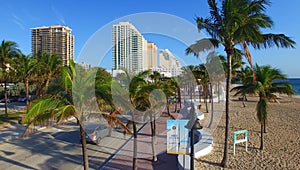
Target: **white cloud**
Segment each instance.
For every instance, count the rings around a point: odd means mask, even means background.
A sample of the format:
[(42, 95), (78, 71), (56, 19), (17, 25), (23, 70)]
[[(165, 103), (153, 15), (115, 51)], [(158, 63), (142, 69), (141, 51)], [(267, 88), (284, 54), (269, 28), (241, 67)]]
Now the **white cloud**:
[(13, 17), (13, 22), (19, 26), (22, 30), (25, 30), (25, 24), (24, 20), (19, 17), (13, 13), (12, 15)]
[(57, 12), (59, 11), (57, 10), (56, 9), (53, 5), (51, 8), (54, 13), (54, 14), (58, 20), (60, 24), (65, 25), (66, 25), (66, 24), (64, 17), (60, 14), (62, 13)]

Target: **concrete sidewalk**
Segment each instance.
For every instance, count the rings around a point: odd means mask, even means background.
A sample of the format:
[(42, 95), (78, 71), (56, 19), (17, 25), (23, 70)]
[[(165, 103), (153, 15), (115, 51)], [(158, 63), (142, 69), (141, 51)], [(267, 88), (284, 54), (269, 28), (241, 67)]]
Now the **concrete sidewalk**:
[(0, 144), (4, 142), (8, 142), (15, 139), (21, 138), (25, 130), (25, 126), (24, 126), (20, 124), (10, 124), (8, 125), (2, 129), (0, 129)]

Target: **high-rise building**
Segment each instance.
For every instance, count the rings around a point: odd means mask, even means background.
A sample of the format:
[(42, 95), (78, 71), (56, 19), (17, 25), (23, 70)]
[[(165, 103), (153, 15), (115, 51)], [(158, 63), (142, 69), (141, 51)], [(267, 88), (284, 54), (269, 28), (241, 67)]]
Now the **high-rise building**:
[(157, 50), (157, 45), (156, 47), (155, 43), (151, 42), (148, 42), (147, 45), (147, 56), (145, 60), (146, 61), (145, 64), (147, 70), (153, 69), (158, 67), (157, 62), (157, 55), (158, 57)]
[(174, 77), (180, 75), (182, 72), (182, 65), (176, 57), (167, 49), (162, 49), (164, 50), (160, 50), (159, 57), (159, 61), (160, 61), (159, 65), (159, 69), (161, 73), (165, 73), (167, 75)]
[(128, 22), (121, 22), (118, 24), (113, 25), (112, 34), (112, 60), (113, 70), (117, 70), (124, 69), (129, 72), (134, 72), (136, 73), (144, 70), (145, 68), (145, 64), (144, 59), (147, 54), (147, 42), (141, 34), (133, 25)]
[(55, 26), (43, 26), (41, 27), (31, 28), (32, 34), (32, 54), (36, 54), (40, 52), (49, 52), (51, 55), (56, 54), (62, 58), (62, 61), (64, 65), (69, 65), (69, 60), (74, 58), (74, 37), (71, 33), (72, 30), (69, 27), (65, 26), (57, 25), (53, 25)]

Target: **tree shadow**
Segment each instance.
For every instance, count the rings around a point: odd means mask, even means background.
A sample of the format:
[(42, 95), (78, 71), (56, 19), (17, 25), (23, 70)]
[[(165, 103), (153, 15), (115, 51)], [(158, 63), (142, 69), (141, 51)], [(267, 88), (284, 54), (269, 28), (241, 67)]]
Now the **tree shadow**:
[(12, 152), (0, 150), (0, 151), (4, 153), (5, 155), (10, 156), (16, 153), (14, 152)]
[(36, 169), (32, 167), (19, 162), (14, 160), (10, 159), (0, 156), (0, 160), (11, 164), (17, 166), (18, 166), (25, 169)]
[(156, 162), (152, 162), (152, 168), (155, 169), (159, 170), (166, 169), (178, 169), (178, 164), (177, 155), (175, 154), (169, 154), (165, 152), (163, 153), (161, 153), (157, 155), (157, 160)]

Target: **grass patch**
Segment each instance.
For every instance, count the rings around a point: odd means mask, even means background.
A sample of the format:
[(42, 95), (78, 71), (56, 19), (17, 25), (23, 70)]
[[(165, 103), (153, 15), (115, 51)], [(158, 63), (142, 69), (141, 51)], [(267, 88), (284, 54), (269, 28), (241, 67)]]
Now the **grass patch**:
[(25, 116), (25, 112), (24, 111), (10, 112), (8, 114), (8, 119), (5, 118), (5, 116), (4, 112), (5, 111), (1, 112), (0, 117), (0, 125), (6, 123), (4, 122), (13, 123), (18, 123), (18, 120), (23, 118)]

